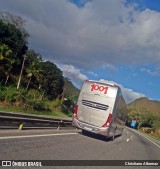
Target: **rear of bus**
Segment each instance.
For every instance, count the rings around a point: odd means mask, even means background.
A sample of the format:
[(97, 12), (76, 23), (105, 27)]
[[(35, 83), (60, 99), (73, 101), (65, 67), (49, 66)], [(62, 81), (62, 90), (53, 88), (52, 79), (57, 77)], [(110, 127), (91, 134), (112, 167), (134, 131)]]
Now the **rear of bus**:
[(78, 100), (77, 104), (74, 110), (74, 115), (72, 125), (78, 128), (82, 129), (82, 131), (87, 131), (106, 136), (109, 136), (110, 129), (112, 128), (112, 121), (114, 114), (114, 107), (117, 94), (118, 90), (118, 87), (113, 84), (103, 83), (94, 81), (90, 81), (89, 80), (85, 81), (82, 87)]

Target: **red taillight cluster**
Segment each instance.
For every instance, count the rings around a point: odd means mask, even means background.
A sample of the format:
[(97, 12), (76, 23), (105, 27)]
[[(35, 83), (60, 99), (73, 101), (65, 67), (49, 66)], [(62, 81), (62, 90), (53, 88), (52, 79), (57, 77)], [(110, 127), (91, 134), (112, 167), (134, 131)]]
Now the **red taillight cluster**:
[(78, 109), (78, 105), (76, 105), (76, 107), (74, 109), (74, 118), (77, 119), (78, 119), (78, 114), (77, 116)]
[(112, 114), (109, 114), (108, 118), (106, 122), (102, 127), (108, 127), (109, 126), (112, 119)]

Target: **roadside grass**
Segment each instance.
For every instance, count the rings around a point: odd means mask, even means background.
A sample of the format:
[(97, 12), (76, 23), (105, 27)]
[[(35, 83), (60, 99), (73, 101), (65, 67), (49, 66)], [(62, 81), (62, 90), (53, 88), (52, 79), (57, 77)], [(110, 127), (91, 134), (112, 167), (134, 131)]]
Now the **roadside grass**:
[(139, 129), (138, 131), (146, 135), (147, 136), (148, 136), (156, 140), (160, 141), (160, 135), (157, 134), (153, 132), (154, 133), (148, 133), (144, 131), (142, 130), (144, 129)]
[(70, 118), (69, 115), (66, 114), (60, 111), (38, 111), (30, 109), (25, 109), (18, 107), (5, 107), (1, 105), (0, 106), (0, 111), (8, 112), (12, 112), (15, 113), (13, 112), (27, 114), (38, 115), (50, 117), (54, 117), (59, 118), (57, 117), (64, 118)]
[(14, 112), (18, 113), (31, 114), (44, 116), (66, 118), (71, 118), (72, 114), (68, 109), (63, 103), (62, 104), (60, 99), (58, 99), (58, 98), (51, 101), (46, 97), (43, 97), (43, 101), (41, 98), (40, 100), (41, 93), (37, 91), (34, 89), (27, 91), (23, 89), (19, 90), (16, 89), (15, 86), (3, 87), (0, 84), (0, 91), (1, 89), (0, 96), (0, 111), (9, 112)]

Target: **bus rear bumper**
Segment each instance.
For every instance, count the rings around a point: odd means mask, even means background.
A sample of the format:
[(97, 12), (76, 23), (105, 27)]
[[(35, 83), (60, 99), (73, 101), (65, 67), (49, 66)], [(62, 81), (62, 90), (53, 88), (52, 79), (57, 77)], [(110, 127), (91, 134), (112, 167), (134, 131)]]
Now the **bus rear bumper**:
[(104, 136), (109, 137), (109, 128), (107, 127), (99, 127), (92, 125), (82, 122), (78, 121), (80, 120), (74, 119), (73, 118), (72, 125), (73, 126), (80, 129), (85, 130), (92, 133), (99, 134)]

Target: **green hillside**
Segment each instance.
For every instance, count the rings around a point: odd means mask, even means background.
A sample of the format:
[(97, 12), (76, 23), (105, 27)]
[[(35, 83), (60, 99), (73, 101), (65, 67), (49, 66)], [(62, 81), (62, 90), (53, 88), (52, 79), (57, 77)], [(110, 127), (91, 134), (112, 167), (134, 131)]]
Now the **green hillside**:
[[(128, 105), (128, 109), (129, 111), (128, 116), (130, 120), (131, 120), (135, 119), (138, 123), (138, 128), (141, 128), (147, 132), (157, 136), (158, 137), (160, 137), (160, 101), (157, 101), (151, 100), (147, 98), (140, 98), (136, 100)], [(146, 131), (146, 127), (151, 129), (147, 129)], [(144, 126), (145, 128), (145, 129), (143, 128)]]
[(80, 92), (79, 89), (76, 88), (68, 78), (64, 78), (64, 82), (63, 95), (63, 111), (67, 113), (68, 115), (68, 112), (71, 117), (73, 112), (77, 101), (79, 93)]
[(128, 109), (131, 111), (134, 111), (138, 113), (150, 113), (156, 115), (160, 115), (160, 102), (158, 101), (151, 100), (147, 98), (143, 97), (144, 98), (140, 98), (136, 100), (128, 105)]
[(66, 78), (64, 78), (64, 83), (65, 81), (64, 88), (64, 93), (65, 97), (69, 98), (73, 98), (75, 102), (76, 100), (77, 102), (77, 100), (80, 90), (75, 87), (72, 83), (70, 79)]

